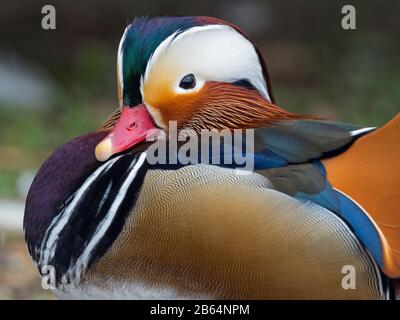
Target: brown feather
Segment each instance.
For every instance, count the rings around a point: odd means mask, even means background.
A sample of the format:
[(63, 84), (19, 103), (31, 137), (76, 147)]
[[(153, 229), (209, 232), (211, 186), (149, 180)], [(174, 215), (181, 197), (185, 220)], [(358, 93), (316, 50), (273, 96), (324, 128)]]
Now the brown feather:
[(196, 109), (186, 123), (186, 127), (192, 127), (196, 130), (205, 128), (209, 129), (213, 128), (218, 129), (240, 129), (264, 127), (272, 123), (283, 120), (300, 119), (316, 119), (316, 117), (296, 114), (288, 111), (268, 101), (258, 93), (258, 91), (225, 83), (210, 82), (206, 85), (195, 104)]
[[(205, 86), (200, 93), (196, 93), (185, 95), (178, 95), (162, 104), (155, 106), (162, 116), (164, 123), (168, 123), (168, 121), (177, 121), (179, 129), (188, 128), (194, 129), (198, 133), (203, 129), (241, 129), (265, 127), (272, 123), (283, 120), (308, 119), (322, 119), (314, 116), (296, 114), (286, 110), (268, 101), (260, 95), (258, 91), (241, 87), (227, 83), (209, 82)], [(105, 131), (113, 128), (121, 115), (121, 111), (118, 107), (110, 116), (96, 131)]]
[(119, 108), (115, 110), (108, 118), (96, 131), (107, 131), (112, 129), (113, 128), (120, 117), (121, 115), (121, 109)]

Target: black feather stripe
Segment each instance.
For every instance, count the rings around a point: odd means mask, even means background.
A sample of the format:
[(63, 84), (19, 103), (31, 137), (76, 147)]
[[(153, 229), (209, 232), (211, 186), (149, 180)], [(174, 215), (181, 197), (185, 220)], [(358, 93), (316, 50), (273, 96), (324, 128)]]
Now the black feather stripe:
[(142, 166), (140, 166), (133, 182), (129, 186), (127, 190), (126, 195), (119, 206), (112, 222), (110, 226), (104, 235), (101, 240), (95, 248), (88, 262), (88, 268), (96, 261), (104, 255), (107, 250), (118, 236), (121, 232), (125, 223), (127, 217), (130, 212), (134, 206), (138, 198), (144, 179), (149, 168), (147, 162), (144, 162)]
[[(95, 237), (101, 224), (108, 218), (113, 219), (103, 235), (97, 241), (89, 254), (89, 258), (86, 262), (85, 268), (87, 268), (104, 254), (115, 240), (121, 231), (128, 215), (135, 203), (148, 168), (146, 160), (140, 164), (140, 167), (136, 167), (138, 160), (142, 153), (134, 155), (130, 154), (125, 154), (118, 159), (107, 169), (106, 169), (90, 183), (78, 201), (70, 215), (67, 223), (57, 235), (56, 247), (53, 255), (48, 264), (54, 267), (56, 271), (56, 280), (59, 284), (63, 276), (67, 276), (69, 270), (73, 269), (75, 265), (82, 256), (93, 238)], [(117, 197), (121, 197), (120, 193), (123, 186), (127, 188), (121, 201), (114, 213), (110, 211)], [(128, 178), (133, 168), (137, 171), (127, 187), (124, 184)], [(77, 195), (76, 192), (67, 202), (61, 210), (65, 210)], [(65, 279), (69, 282), (72, 279)], [(112, 213), (112, 217), (107, 216)]]

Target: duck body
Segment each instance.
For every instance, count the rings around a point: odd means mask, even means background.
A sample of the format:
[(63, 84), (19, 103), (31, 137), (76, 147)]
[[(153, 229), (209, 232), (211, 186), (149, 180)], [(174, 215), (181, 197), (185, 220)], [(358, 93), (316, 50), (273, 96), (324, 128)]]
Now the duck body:
[[(104, 297), (114, 290), (114, 294), (123, 286), (125, 297), (138, 298), (142, 295), (148, 298), (268, 299), (353, 298), (381, 299), (387, 297), (386, 286), (377, 266), (346, 225), (328, 211), (311, 203), (296, 201), (272, 189), (267, 180), (259, 175), (236, 176), (230, 169), (196, 165), (174, 171), (150, 172), (143, 185), (142, 194), (127, 220), (123, 230), (113, 246), (90, 270), (84, 278), (83, 283), (105, 289)], [(362, 281), (356, 291), (342, 290), (342, 267), (347, 264), (354, 265)], [(171, 191), (183, 187), (187, 194), (180, 192), (178, 197), (171, 198)], [(295, 245), (298, 239), (302, 239), (306, 245)], [(174, 213), (178, 206), (180, 215)], [(324, 289), (319, 288), (321, 284), (326, 285)], [(222, 206), (230, 208), (221, 211)], [(305, 260), (308, 267), (304, 268)]]
[[(277, 190), (268, 178), (260, 173), (240, 174), (234, 169), (201, 164), (165, 169), (157, 168), (136, 172), (131, 181), (127, 178), (141, 158), (133, 152), (112, 158), (103, 164), (94, 159), (93, 147), (106, 135), (101, 131), (74, 140), (57, 150), (40, 169), (27, 200), (27, 212), (42, 213), (48, 212), (48, 216), (37, 216), (25, 221), (27, 240), (39, 235), (36, 241), (29, 240), (31, 254), (37, 260), (39, 271), (46, 265), (51, 265), (58, 269), (56, 294), (63, 298), (198, 299), (385, 299), (391, 296), (389, 280), (381, 272), (378, 265), (345, 221), (336, 214), (310, 201), (294, 198)], [(353, 266), (357, 272), (357, 286), (355, 290), (343, 290), (343, 268), (348, 265)], [(53, 198), (43, 204), (42, 194), (54, 195), (59, 190), (71, 190), (72, 199)], [(111, 208), (120, 194), (124, 196), (118, 210)], [(54, 252), (47, 261), (43, 258), (52, 247)], [(46, 231), (30, 234), (41, 227)], [(52, 236), (52, 230), (57, 230), (57, 237)], [(107, 226), (103, 231), (99, 226)]]
[[(399, 239), (397, 232), (400, 177), (394, 160), (400, 149), (398, 138), (400, 122), (398, 117), (381, 129), (368, 128), (293, 114), (275, 105), (265, 64), (259, 52), (238, 28), (214, 18), (197, 17), (167, 18), (138, 19), (125, 30), (118, 53), (118, 70), (120, 111), (98, 131), (72, 140), (54, 152), (39, 170), (27, 197), (24, 225), (28, 249), (41, 274), (45, 265), (55, 268), (56, 294), (63, 298), (198, 299), (386, 299), (394, 297), (393, 279), (400, 276), (400, 265), (397, 254)], [(175, 119), (179, 129), (188, 127), (198, 136), (203, 128), (230, 129), (254, 129), (253, 149), (245, 151), (253, 163), (253, 170), (244, 172), (238, 163), (170, 162), (154, 164), (148, 161), (152, 143), (144, 143), (145, 133), (153, 127), (168, 131), (165, 124)], [(390, 183), (384, 184), (379, 170), (369, 172), (354, 170), (358, 185), (351, 179), (352, 171), (364, 155), (377, 167), (386, 159), (384, 173), (392, 172)], [(205, 40), (227, 43), (220, 50), (225, 57), (209, 57), (209, 51), (195, 46)], [(367, 196), (359, 187), (369, 183), (380, 187), (391, 201), (386, 205), (381, 197)], [(232, 60), (235, 67), (215, 74), (210, 66), (219, 59), (221, 64)], [(205, 67), (182, 54), (187, 51), (209, 62)], [(348, 286), (346, 278), (348, 270), (355, 273), (355, 282)], [(179, 64), (173, 65), (173, 57), (180, 57)], [(226, 47), (237, 50), (232, 56)], [(175, 82), (174, 73), (182, 80)]]

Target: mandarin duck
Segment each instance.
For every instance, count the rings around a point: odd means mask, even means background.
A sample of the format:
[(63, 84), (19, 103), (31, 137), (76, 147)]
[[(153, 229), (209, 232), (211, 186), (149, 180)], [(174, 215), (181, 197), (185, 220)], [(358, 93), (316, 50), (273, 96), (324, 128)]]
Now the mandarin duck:
[[(394, 297), (396, 280), (400, 275), (400, 172), (397, 158), (400, 150), (400, 116), (380, 128), (367, 128), (345, 123), (292, 113), (276, 105), (267, 68), (260, 51), (245, 33), (233, 24), (211, 17), (141, 17), (126, 27), (118, 48), (117, 69), (119, 108), (99, 130), (74, 139), (57, 149), (44, 163), (36, 175), (27, 197), (24, 220), (25, 237), (30, 255), (42, 276), (46, 266), (54, 266), (55, 292), (61, 298), (256, 299), (386, 299)], [(199, 137), (206, 130), (252, 130), (253, 147), (241, 146), (220, 151), (231, 143), (224, 142), (217, 151), (226, 159), (235, 152), (252, 160), (252, 170), (244, 170), (238, 161), (215, 163), (204, 161), (186, 163), (177, 154), (169, 154), (166, 162), (156, 163), (149, 161), (150, 149), (157, 143), (167, 140), (171, 145), (170, 122), (175, 122), (178, 130), (188, 129)], [(348, 266), (354, 271), (355, 285), (350, 288), (342, 285)], [(149, 132), (165, 133), (149, 141)], [(190, 158), (199, 161), (199, 154)]]

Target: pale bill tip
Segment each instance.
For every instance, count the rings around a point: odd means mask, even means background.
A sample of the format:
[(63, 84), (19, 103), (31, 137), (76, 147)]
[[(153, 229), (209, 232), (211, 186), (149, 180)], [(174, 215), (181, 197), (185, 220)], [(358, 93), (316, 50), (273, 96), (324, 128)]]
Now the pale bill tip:
[(112, 144), (111, 139), (107, 138), (106, 138), (97, 145), (95, 149), (95, 156), (98, 161), (105, 161), (111, 157), (113, 153), (112, 150)]

